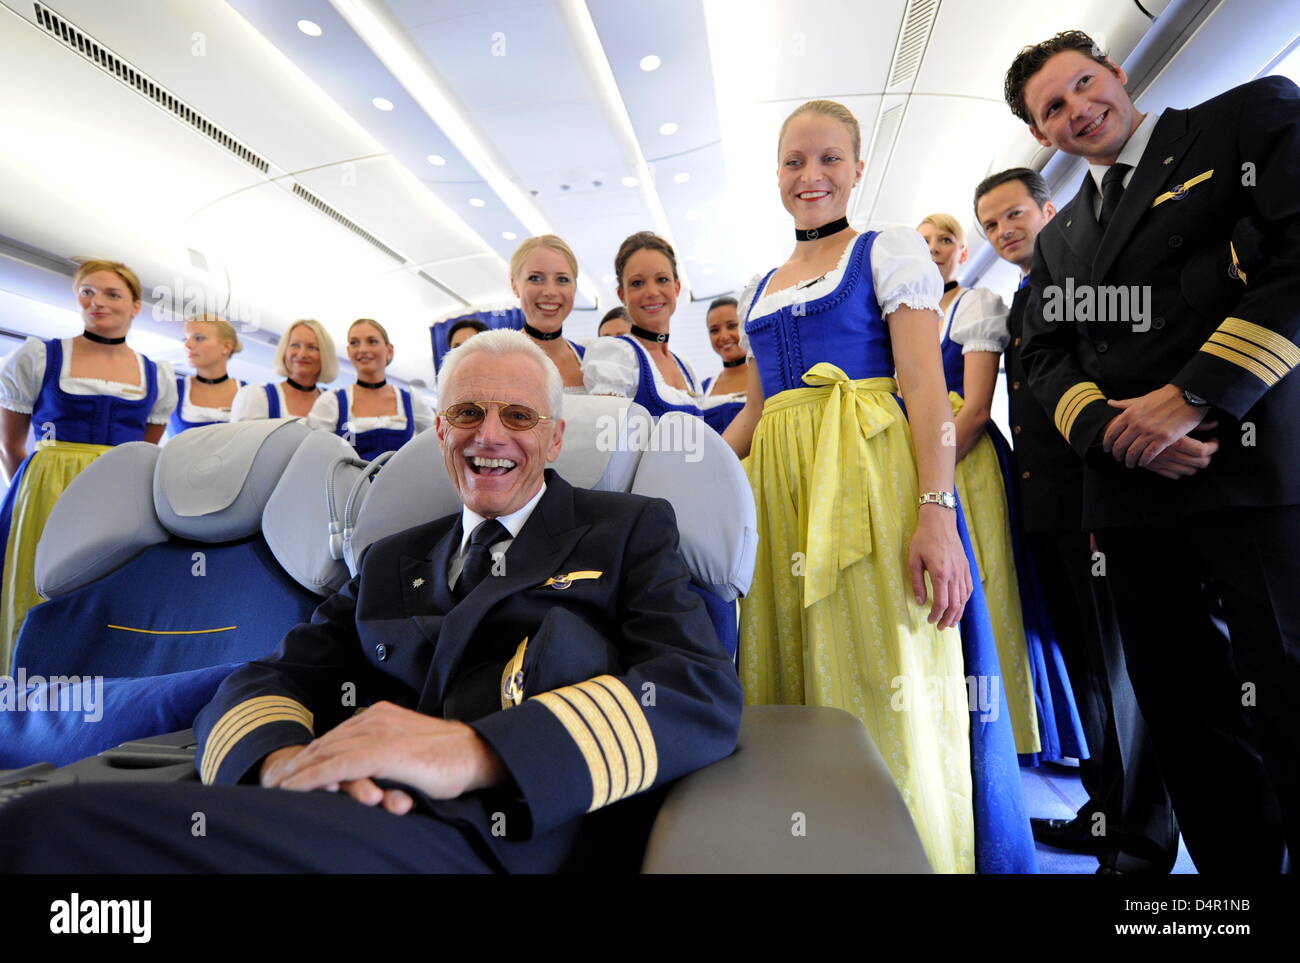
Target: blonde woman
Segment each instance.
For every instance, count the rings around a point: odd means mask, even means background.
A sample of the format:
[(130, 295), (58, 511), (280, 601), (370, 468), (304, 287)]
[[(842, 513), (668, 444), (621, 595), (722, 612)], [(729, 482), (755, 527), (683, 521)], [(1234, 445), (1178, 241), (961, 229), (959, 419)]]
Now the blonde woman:
[(232, 406), (231, 421), (287, 417), (306, 417), (321, 394), (320, 384), (327, 384), (338, 377), (338, 363), (333, 341), (318, 320), (304, 319), (294, 322), (279, 339), (274, 361), (275, 372), (286, 379), (281, 383), (244, 386), (236, 395)]
[(524, 331), (559, 369), (567, 393), (585, 393), (582, 366), (585, 350), (583, 346), (563, 337), (563, 324), (573, 309), (578, 273), (576, 257), (567, 243), (555, 234), (529, 237), (518, 246), (510, 261), (511, 288), (519, 300), (525, 318)]
[[(933, 868), (938, 872), (1033, 871), (1034, 857), (1009, 730), (968, 711), (965, 680), (997, 675), (996, 662), (971, 658), (957, 627), (968, 607), (977, 612), (983, 602), (972, 576), (953, 487), (954, 452), (944, 441), (950, 417), (936, 333), (942, 283), (917, 233), (904, 227), (858, 235), (848, 224), (846, 209), (864, 168), (858, 122), (842, 104), (822, 100), (805, 103), (788, 116), (779, 134), (777, 178), (781, 199), (794, 220), (795, 248), (786, 263), (751, 282), (740, 302), (751, 353), (746, 403), (723, 435), (745, 461), (758, 508), (759, 544), (753, 587), (741, 607), (740, 669), (747, 702), (823, 705), (846, 709), (864, 722), (908, 806)], [(1012, 812), (1003, 821), (986, 819), (989, 802), (1008, 798)], [(901, 384), (905, 411), (895, 396)]]
[[(0, 675), (8, 672), (14, 645), (27, 610), (42, 600), (35, 590), (34, 567), (36, 547), (55, 502), (76, 476), (110, 447), (133, 441), (158, 442), (177, 402), (175, 377), (170, 365), (148, 359), (125, 345), (128, 330), (142, 306), (141, 284), (135, 273), (123, 263), (89, 259), (77, 271), (73, 285), (85, 328), (79, 337), (43, 340), (30, 338), (7, 360), (0, 372), (0, 456), (10, 483), (0, 513), (0, 549), (3, 553), (3, 574), (0, 578)], [(26, 455), (28, 429), (35, 430), (36, 451)]]
[(191, 428), (230, 421), (233, 400), (244, 383), (230, 379), (227, 369), (229, 359), (243, 348), (234, 327), (227, 321), (213, 314), (202, 314), (186, 322), (184, 344), (188, 361), (195, 371), (195, 375), (177, 378), (178, 404), (170, 419), (168, 433), (169, 438)]

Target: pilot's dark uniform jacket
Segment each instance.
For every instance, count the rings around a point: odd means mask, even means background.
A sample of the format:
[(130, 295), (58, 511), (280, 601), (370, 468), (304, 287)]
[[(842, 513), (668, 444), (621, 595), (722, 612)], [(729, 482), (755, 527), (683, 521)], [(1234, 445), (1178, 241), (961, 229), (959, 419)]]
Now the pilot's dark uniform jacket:
[[(1300, 92), (1290, 80), (1271, 76), (1241, 86), (1190, 109), (1163, 111), (1104, 230), (1093, 210), (1099, 192), (1091, 176), (1038, 236), (1022, 348), (1031, 388), (1075, 452), (1085, 460), (1083, 526), (1096, 533), (1121, 625), (1129, 668), (1188, 846), (1200, 869), (1277, 869), (1276, 789), (1293, 852), (1299, 852), (1300, 614), (1296, 609), (1296, 542), (1300, 540), (1300, 448), (1294, 442), (1300, 380), (1288, 374), (1300, 361)], [(1166, 479), (1143, 467), (1127, 468), (1101, 449), (1105, 425), (1120, 412), (1106, 400), (1137, 398), (1170, 383), (1206, 403), (1220, 447), (1207, 468), (1188, 478)], [(1151, 293), (1148, 317), (1080, 317), (1088, 298), (1119, 307), (1119, 291), (1139, 295), (1144, 287)], [(1205, 585), (1221, 597), (1232, 638), (1231, 657), (1220, 636), (1203, 632)], [(1268, 778), (1241, 723), (1242, 704), (1249, 706)]]
[[(273, 658), (249, 664), (230, 675), (196, 723), (201, 778), (221, 788), (189, 787), (173, 809), (203, 809), (214, 827), (238, 823), (243, 841), (225, 849), (175, 843), (177, 863), (229, 872), (305, 868), (544, 872), (573, 867), (574, 847), (587, 846), (593, 822), (626, 841), (643, 840), (654, 808), (635, 799), (603, 814), (587, 815), (729, 755), (735, 746), (742, 698), (738, 679), (677, 551), (677, 528), (671, 507), (662, 500), (576, 489), (548, 469), (545, 492), (499, 563), (505, 572), (487, 576), (458, 604), (448, 586), (449, 563), (462, 542), (461, 513), (384, 538), (363, 552), (358, 575), (286, 636)], [(287, 792), (235, 785), (256, 781), (262, 760), (275, 749), (309, 742), (379, 699), (471, 724), (500, 756), (509, 774), (505, 785), (439, 801), (398, 783), (416, 799), (416, 809), (394, 817), (336, 794)], [(129, 795), (143, 822), (159, 822), (156, 801), (166, 786)], [(169, 857), (147, 856), (141, 866), (153, 870), (170, 868)], [(322, 864), (314, 852), (333, 852)]]

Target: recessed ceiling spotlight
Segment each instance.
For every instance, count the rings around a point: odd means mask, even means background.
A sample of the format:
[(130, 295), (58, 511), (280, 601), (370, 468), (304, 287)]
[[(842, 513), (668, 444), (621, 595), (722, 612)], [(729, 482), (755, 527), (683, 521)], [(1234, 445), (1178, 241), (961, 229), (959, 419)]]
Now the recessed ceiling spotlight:
[(388, 99), (380, 97), (376, 97), (372, 99), (372, 105), (376, 108), (382, 111), (392, 111), (394, 107), (393, 103)]
[(678, 124), (674, 122), (666, 122), (659, 127), (659, 133), (664, 136), (670, 136), (674, 134), (678, 131)]
[(594, 180), (591, 182), (593, 187), (598, 188), (603, 187), (603, 182), (599, 180)]
[(475, 207), (480, 208), (484, 207), (486, 202), (482, 198), (473, 197), (469, 199), (469, 204)]
[(511, 231), (502, 231), (502, 238), (509, 241), (512, 241), (517, 239), (516, 233)]
[(426, 159), (429, 163), (435, 166), (444, 166), (447, 162), (443, 156), (435, 154), (429, 154)]
[(640, 68), (644, 71), (648, 72), (656, 70), (661, 64), (661, 57), (651, 54), (643, 57), (640, 61)]
[(297, 20), (297, 26), (300, 31), (306, 35), (312, 37), (318, 37), (322, 35), (322, 28), (314, 22), (304, 19)]
[(684, 183), (690, 180), (690, 173), (685, 171), (675, 174), (673, 180), (677, 183)]
[(622, 185), (626, 187), (631, 188), (638, 186), (639, 182), (638, 179), (632, 176), (624, 176), (621, 181)]

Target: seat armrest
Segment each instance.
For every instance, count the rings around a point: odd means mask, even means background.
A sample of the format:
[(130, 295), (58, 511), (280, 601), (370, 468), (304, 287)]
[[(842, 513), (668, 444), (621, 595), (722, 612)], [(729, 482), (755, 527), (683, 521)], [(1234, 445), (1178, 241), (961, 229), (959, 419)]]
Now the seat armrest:
[(911, 817), (882, 759), (861, 722), (845, 711), (821, 707), (755, 706), (744, 709), (737, 748), (731, 756), (681, 779), (671, 788), (652, 829), (641, 871), (648, 873), (925, 873), (932, 872)]

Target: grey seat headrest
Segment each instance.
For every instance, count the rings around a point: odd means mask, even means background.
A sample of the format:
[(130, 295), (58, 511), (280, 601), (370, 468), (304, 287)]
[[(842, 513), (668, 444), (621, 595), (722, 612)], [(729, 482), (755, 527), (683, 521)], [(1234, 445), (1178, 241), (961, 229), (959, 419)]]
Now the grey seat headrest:
[(37, 548), (35, 567), (36, 591), (50, 599), (71, 592), (126, 564), (150, 546), (167, 541), (168, 535), (155, 514), (152, 486), (160, 451), (157, 445), (141, 441), (119, 445), (104, 453), (72, 482), (55, 504)]
[[(313, 431), (295, 451), (262, 512), (262, 533), (277, 561), (297, 582), (316, 594), (327, 595), (339, 589), (350, 577), (342, 557), (342, 516), (351, 489), (362, 471), (356, 453), (343, 438), (329, 432)], [(330, 507), (338, 522), (337, 554), (331, 553)], [(364, 484), (360, 490), (363, 495), (370, 486)]]
[(222, 542), (245, 538), (259, 531), (265, 506), (296, 449), (312, 432), (300, 419), (284, 418), (211, 425), (192, 429), (170, 439), (162, 451), (154, 477), (153, 494), (158, 518), (169, 531), (183, 538), (205, 542)]
[(699, 417), (670, 411), (660, 417), (640, 462), (631, 492), (666, 499), (672, 504), (678, 520), (681, 552), (696, 580), (728, 602), (748, 592), (752, 579), (758, 541), (755, 504), (750, 484), (740, 461), (726, 442)]

